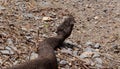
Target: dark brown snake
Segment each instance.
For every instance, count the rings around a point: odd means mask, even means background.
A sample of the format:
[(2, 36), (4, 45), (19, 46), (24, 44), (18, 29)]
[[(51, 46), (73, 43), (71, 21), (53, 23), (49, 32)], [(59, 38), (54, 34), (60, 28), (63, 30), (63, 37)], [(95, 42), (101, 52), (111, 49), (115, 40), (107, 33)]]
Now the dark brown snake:
[(63, 22), (62, 21), (61, 25), (59, 25), (56, 32), (57, 34), (58, 35), (53, 37), (47, 38), (39, 43), (38, 47), (38, 51), (39, 57), (33, 60), (31, 60), (27, 62), (17, 65), (7, 68), (5, 69), (58, 69), (57, 61), (54, 51), (54, 49), (63, 43), (65, 39), (69, 37), (72, 31), (75, 21), (73, 16), (69, 15), (67, 16), (65, 16)]

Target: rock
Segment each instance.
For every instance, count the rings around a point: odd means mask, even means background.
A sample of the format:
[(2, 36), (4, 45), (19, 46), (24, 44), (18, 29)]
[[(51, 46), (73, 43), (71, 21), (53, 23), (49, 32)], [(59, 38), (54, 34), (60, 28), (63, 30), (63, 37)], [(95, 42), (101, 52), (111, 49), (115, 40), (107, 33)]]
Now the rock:
[(40, 18), (41, 17), (35, 16), (34, 15), (35, 20), (39, 20)]
[(60, 62), (60, 60), (61, 59), (57, 58), (57, 61)]
[(80, 59), (81, 57), (82, 59), (92, 57), (93, 53), (94, 52), (84, 52), (80, 55)]
[(98, 52), (94, 52), (93, 58), (100, 57), (100, 54)]
[(66, 43), (72, 44), (73, 42), (69, 40), (65, 40)]
[(78, 56), (78, 51), (73, 51), (73, 55), (75, 56)]
[(50, 17), (43, 17), (43, 19), (41, 20), (46, 21), (52, 21), (54, 19)]
[(94, 19), (99, 19), (99, 17), (97, 16), (95, 16)]
[(12, 64), (15, 65), (19, 63), (19, 61), (16, 61)]
[(46, 34), (41, 35), (45, 38), (47, 38), (49, 36)]
[(26, 19), (33, 18), (34, 18), (34, 15), (29, 13), (24, 13), (23, 15)]
[(62, 65), (66, 65), (68, 62), (65, 60), (61, 60), (59, 63)]
[(21, 30), (26, 32), (27, 30), (28, 32), (27, 28), (23, 27), (22, 26)]
[(99, 64), (94, 65), (98, 68), (97, 69), (104, 67), (100, 64)]
[(13, 54), (12, 52), (11, 54), (9, 50), (0, 50), (1, 53), (5, 55), (9, 55)]
[(0, 6), (0, 10), (5, 10), (6, 8), (2, 6)]
[(96, 43), (94, 47), (95, 49), (99, 49), (101, 47), (99, 43)]
[(85, 52), (94, 52), (94, 49), (90, 48), (92, 47), (88, 47), (83, 50)]
[[(0, 32), (0, 37), (4, 37), (8, 35), (4, 32), (2, 32), (1, 34)], [(0, 27), (1, 27), (1, 26), (0, 25)]]
[(38, 54), (34, 52), (32, 52), (30, 58), (30, 60), (32, 60), (36, 58), (38, 58)]
[(86, 45), (87, 46), (91, 46), (95, 45), (91, 42), (86, 42), (85, 46)]
[(4, 63), (3, 62), (1, 58), (0, 60), (0, 64)]
[(9, 51), (9, 54), (14, 54), (14, 52), (12, 48), (8, 46), (4, 48)]
[(95, 49), (95, 52), (99, 52), (101, 50), (99, 49)]
[(92, 65), (92, 66), (96, 64), (90, 59), (87, 58), (83, 60), (85, 61), (87, 65)]
[(13, 49), (13, 50), (17, 51), (17, 49), (14, 45), (13, 40), (10, 38), (7, 39), (8, 46), (7, 45), (6, 50), (8, 48), (9, 50)]
[(72, 49), (71, 48), (65, 49), (64, 47), (61, 51), (61, 52), (69, 54), (72, 54)]
[(32, 36), (25, 36), (27, 40), (29, 40), (33, 38)]
[(110, 60), (114, 60), (111, 54), (105, 53), (103, 53), (103, 56), (108, 59)]
[(11, 38), (9, 38), (8, 37), (7, 42), (9, 46), (14, 46), (13, 41)]
[(101, 58), (95, 58), (95, 62), (98, 64), (102, 64), (103, 62)]
[(15, 51), (17, 51), (17, 48), (14, 46), (8, 46), (11, 48)]

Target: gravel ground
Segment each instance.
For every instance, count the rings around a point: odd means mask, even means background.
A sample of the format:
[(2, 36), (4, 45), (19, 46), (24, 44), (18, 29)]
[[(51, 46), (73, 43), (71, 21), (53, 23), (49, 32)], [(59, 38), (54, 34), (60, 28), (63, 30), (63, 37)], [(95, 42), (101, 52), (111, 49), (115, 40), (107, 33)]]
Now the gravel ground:
[(57, 27), (62, 21), (63, 16), (67, 15), (65, 14), (70, 14), (74, 15), (76, 21), (74, 29), (71, 35), (65, 42), (62, 47), (58, 48), (55, 52), (58, 60), (59, 68), (60, 69), (120, 69), (120, 17), (120, 0), (0, 0), (0, 68), (4, 68), (24, 62), (30, 60), (34, 59), (39, 55), (36, 53), (36, 49), (38, 42), (48, 37), (55, 36), (55, 32)]

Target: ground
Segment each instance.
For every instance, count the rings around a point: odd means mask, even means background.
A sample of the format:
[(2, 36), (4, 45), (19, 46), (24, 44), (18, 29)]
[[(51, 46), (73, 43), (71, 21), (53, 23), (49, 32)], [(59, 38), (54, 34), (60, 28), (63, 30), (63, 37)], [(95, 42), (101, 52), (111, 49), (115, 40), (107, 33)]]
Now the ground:
[[(48, 37), (55, 36), (55, 32), (57, 27), (62, 21), (63, 16), (67, 15), (68, 14), (72, 14), (75, 18), (76, 22), (73, 31), (71, 35), (66, 41), (67, 47), (58, 48), (55, 52), (56, 52), (57, 60), (58, 58), (59, 69), (79, 69), (83, 67), (83, 68), (94, 69), (101, 69), (105, 68), (110, 69), (119, 69), (120, 67), (120, 15), (120, 0), (0, 0), (0, 67), (3, 68), (7, 67), (27, 61), (36, 57), (37, 57), (36, 49), (38, 42)], [(50, 17), (51, 19), (47, 21), (46, 22), (43, 18), (46, 17)]]

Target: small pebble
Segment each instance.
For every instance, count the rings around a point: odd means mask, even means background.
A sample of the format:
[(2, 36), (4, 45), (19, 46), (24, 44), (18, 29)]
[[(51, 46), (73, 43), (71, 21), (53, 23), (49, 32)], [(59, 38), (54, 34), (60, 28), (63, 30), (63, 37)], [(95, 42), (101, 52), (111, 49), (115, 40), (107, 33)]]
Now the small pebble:
[(15, 65), (19, 63), (19, 61), (16, 61), (12, 64)]
[(90, 47), (88, 47), (86, 48), (82, 51), (87, 52), (93, 52), (95, 50)]
[(95, 49), (95, 52), (99, 52), (100, 50), (99, 49)]
[(7, 50), (0, 50), (0, 51), (2, 54), (6, 54), (9, 55), (13, 53), (11, 53)]
[(94, 49), (99, 49), (101, 47), (99, 43), (96, 43), (94, 47), (96, 48)]
[(94, 52), (93, 58), (100, 57), (100, 54), (98, 52)]
[(27, 28), (23, 27), (22, 26), (21, 30), (26, 31), (28, 31)]
[(75, 56), (79, 56), (77, 55), (78, 51), (73, 51), (73, 55)]
[(96, 64), (90, 59), (86, 58), (86, 59), (83, 60), (87, 63), (85, 64), (92, 65), (92, 66)]
[(13, 46), (13, 40), (10, 38), (8, 38), (7, 41), (8, 44)]
[(38, 54), (34, 52), (32, 52), (30, 58), (30, 60), (32, 60), (36, 58), (38, 58)]
[(65, 60), (61, 60), (60, 63), (62, 65), (66, 65), (67, 63), (67, 61)]
[(102, 64), (103, 62), (101, 58), (95, 58), (95, 62), (99, 63), (97, 64)]
[(2, 6), (0, 6), (0, 10), (5, 10), (6, 8)]
[(97, 69), (99, 69), (103, 67), (101, 64), (96, 64), (95, 67), (96, 65)]
[(80, 55), (80, 59), (81, 57), (82, 59), (92, 57), (93, 53), (94, 52), (84, 52)]
[(54, 19), (50, 17), (43, 17), (43, 19), (41, 20), (46, 21), (52, 21)]
[(91, 42), (86, 42), (86, 44), (84, 45), (89, 46), (93, 46), (93, 43)]
[(60, 62), (60, 60), (61, 59), (57, 58), (57, 61)]
[(17, 51), (17, 48), (14, 46), (8, 46), (11, 48), (16, 51)]
[(99, 19), (99, 17), (97, 16), (95, 16), (94, 19)]
[(68, 49), (63, 48), (61, 51), (61, 52), (69, 54), (72, 54), (72, 49), (68, 48)]
[(69, 40), (65, 40), (66, 43), (68, 43), (72, 44), (73, 42)]
[(29, 18), (33, 18), (35, 16), (33, 14), (25, 13), (24, 12), (24, 17)]
[(12, 48), (8, 46), (4, 48), (7, 49), (9, 52), (9, 54), (13, 54), (16, 53), (12, 50), (14, 49), (10, 49)]

